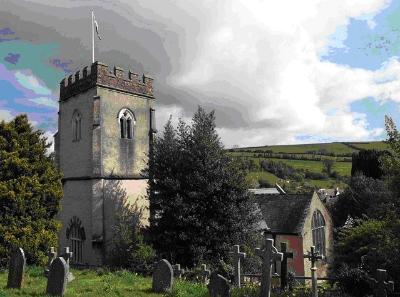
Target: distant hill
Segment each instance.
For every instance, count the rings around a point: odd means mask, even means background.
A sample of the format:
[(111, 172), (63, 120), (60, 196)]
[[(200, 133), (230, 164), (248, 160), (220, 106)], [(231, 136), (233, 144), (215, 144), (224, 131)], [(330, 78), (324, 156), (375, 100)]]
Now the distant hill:
[[(244, 168), (247, 172), (247, 179), (251, 187), (268, 186), (272, 186), (276, 183), (283, 185), (289, 192), (310, 191), (308, 190), (323, 188), (345, 187), (347, 180), (351, 173), (351, 157), (354, 152), (367, 149), (386, 150), (390, 149), (384, 141), (375, 141), (373, 142), (343, 142), (285, 145), (278, 145), (254, 147), (236, 148), (227, 150), (232, 157), (242, 160)], [(328, 163), (332, 163), (330, 172), (327, 171)]]

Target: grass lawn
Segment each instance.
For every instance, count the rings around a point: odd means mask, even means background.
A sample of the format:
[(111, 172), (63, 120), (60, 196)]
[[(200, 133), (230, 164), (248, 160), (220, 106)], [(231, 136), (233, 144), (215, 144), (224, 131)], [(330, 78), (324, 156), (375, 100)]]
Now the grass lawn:
[[(72, 269), (75, 279), (67, 285), (65, 296), (83, 296), (87, 297), (124, 296), (147, 297), (160, 297), (164, 294), (156, 294), (151, 291), (152, 281), (150, 277), (142, 277), (127, 271), (119, 271), (112, 273), (97, 273), (93, 270), (76, 270)], [(47, 280), (43, 275), (43, 269), (39, 267), (29, 267), (25, 274), (25, 282), (22, 290), (10, 289), (6, 289), (7, 279), (7, 272), (3, 270), (0, 274), (0, 297), (29, 296), (47, 296), (45, 293)], [(172, 292), (166, 296), (169, 297), (182, 296), (193, 297), (207, 296), (207, 290), (205, 286), (182, 281), (175, 284)]]

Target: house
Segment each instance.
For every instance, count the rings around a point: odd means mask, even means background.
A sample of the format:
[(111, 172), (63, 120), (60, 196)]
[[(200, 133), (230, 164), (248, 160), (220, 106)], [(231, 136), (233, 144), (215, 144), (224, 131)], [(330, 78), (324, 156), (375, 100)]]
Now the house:
[[(333, 255), (333, 225), (330, 213), (316, 192), (308, 194), (260, 194), (253, 192), (254, 197), (262, 216), (262, 220), (257, 227), (260, 229), (266, 229), (268, 236), (272, 237), (278, 250), (280, 250), (280, 242), (287, 242), (288, 251), (293, 252), (294, 256), (293, 259), (288, 259), (288, 270), (293, 272), (298, 276), (311, 276), (310, 270), (311, 266), (310, 261), (303, 257), (310, 249), (310, 247), (314, 245), (316, 249), (325, 259), (317, 263), (318, 273), (318, 277), (325, 277)], [(275, 265), (275, 272), (279, 273), (280, 269), (279, 265)]]

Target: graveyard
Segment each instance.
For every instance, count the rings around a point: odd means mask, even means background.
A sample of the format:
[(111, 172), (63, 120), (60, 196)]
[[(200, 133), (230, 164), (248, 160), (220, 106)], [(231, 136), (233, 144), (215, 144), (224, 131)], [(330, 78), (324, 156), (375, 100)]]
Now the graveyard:
[[(75, 297), (387, 297), (400, 297), (400, 132), (397, 128), (400, 78), (399, 46), (400, 5), (390, 0), (356, 1), (285, 1), (152, 1), (33, 1), (22, 0), (2, 2), (0, 37), (0, 297)], [(96, 18), (104, 22), (101, 33)]]

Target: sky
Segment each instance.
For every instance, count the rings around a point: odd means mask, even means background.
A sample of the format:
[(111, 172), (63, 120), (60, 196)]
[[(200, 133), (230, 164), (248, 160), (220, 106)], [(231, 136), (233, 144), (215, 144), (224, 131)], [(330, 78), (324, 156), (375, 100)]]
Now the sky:
[(25, 113), (36, 128), (44, 131), (50, 141), (57, 128), (59, 82), (65, 77), (91, 64), (91, 10), (94, 10), (102, 40), (96, 40), (95, 59), (110, 65), (148, 74), (154, 78), (157, 123), (159, 132), (171, 114), (175, 123), (180, 117), (188, 123), (199, 105), (208, 111), (215, 110), (217, 130), (225, 147), (236, 147), (341, 141), (368, 141), (385, 139), (384, 118), (388, 114), (398, 123), (400, 119), (400, 0), (308, 0), (304, 1), (282, 0), (86, 0), (51, 0), (13, 1), (0, 0), (0, 120), (10, 120), (18, 114)]

